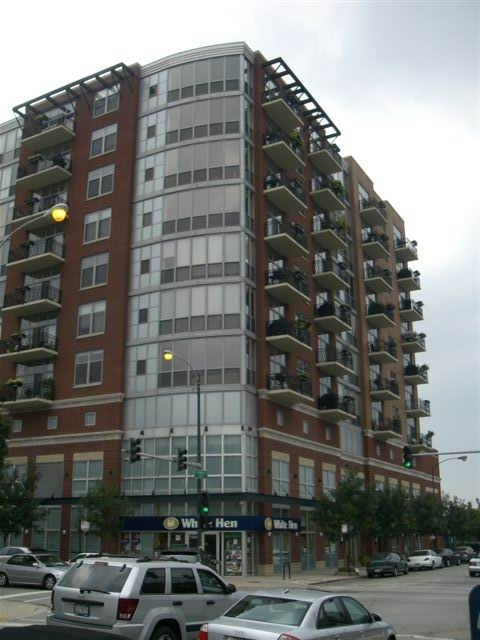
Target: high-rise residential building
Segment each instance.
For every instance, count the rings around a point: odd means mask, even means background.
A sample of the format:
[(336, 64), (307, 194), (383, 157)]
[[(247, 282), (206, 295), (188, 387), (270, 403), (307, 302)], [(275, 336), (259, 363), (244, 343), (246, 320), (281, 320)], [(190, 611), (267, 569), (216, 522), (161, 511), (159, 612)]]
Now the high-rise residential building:
[[(13, 107), (15, 118), (0, 127), (0, 223), (7, 237), (0, 247), (1, 279), (0, 410), (11, 418), (9, 461), (21, 471), (34, 464), (40, 473), (36, 492), (45, 508), (37, 532), (25, 531), (21, 541), (68, 556), (82, 549), (152, 553), (161, 548), (198, 543), (198, 492), (209, 492), (208, 526), (200, 542), (217, 558), (223, 575), (279, 572), (288, 561), (296, 572), (336, 563), (338, 548), (327, 544), (315, 516), (315, 497), (336, 487), (347, 469), (354, 469), (367, 485), (401, 488), (414, 494), (440, 491), (439, 479), (432, 472), (437, 461), (430, 433), (422, 433), (422, 417), (431, 415), (424, 393), (428, 367), (415, 361), (425, 349), (425, 336), (417, 327), (423, 318), (419, 274), (411, 264), (418, 259), (416, 242), (407, 239), (402, 218), (353, 158), (340, 156), (339, 128), (281, 57), (270, 61), (240, 42), (178, 53), (144, 66), (117, 64)], [(116, 487), (135, 505), (117, 549), (80, 530), (82, 496), (99, 481)], [(54, 225), (45, 213), (58, 202), (69, 203), (68, 221)], [(404, 446), (423, 454), (409, 470), (402, 465)], [(141, 438), (141, 461), (129, 462), (130, 438)], [(189, 466), (177, 465), (179, 450)]]

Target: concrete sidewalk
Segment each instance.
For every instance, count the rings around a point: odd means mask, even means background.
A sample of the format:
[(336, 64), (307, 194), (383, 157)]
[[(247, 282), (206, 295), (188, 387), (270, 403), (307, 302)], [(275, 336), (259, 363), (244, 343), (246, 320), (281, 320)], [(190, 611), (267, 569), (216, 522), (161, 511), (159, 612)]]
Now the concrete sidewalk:
[(282, 588), (305, 587), (321, 588), (323, 584), (331, 583), (348, 580), (354, 580), (366, 575), (365, 570), (361, 569), (358, 574), (353, 571), (349, 574), (345, 572), (340, 572), (336, 569), (324, 569), (315, 571), (292, 574), (289, 578), (287, 573), (284, 579), (281, 573), (270, 576), (248, 576), (244, 577), (230, 576), (224, 577), (224, 580), (233, 584), (239, 589), (245, 589), (252, 590), (266, 588)]

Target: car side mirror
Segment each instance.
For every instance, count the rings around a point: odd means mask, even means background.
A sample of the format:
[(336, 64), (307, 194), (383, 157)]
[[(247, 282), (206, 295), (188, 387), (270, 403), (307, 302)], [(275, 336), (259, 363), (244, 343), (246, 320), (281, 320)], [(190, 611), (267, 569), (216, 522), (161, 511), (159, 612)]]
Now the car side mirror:
[(35, 567), (39, 567), (39, 563), (37, 562), (33, 562), (31, 566)]
[(230, 583), (228, 584), (227, 585), (227, 594), (231, 594), (236, 592), (236, 586)]
[(372, 622), (378, 622), (382, 621), (382, 617), (380, 615), (373, 613), (371, 613), (371, 616)]

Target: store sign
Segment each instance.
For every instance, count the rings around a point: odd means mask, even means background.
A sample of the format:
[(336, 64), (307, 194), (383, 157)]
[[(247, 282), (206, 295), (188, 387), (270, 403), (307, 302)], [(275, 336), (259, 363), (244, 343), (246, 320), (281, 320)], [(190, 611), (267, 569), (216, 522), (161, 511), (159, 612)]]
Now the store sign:
[[(208, 516), (208, 530), (215, 531), (271, 531), (300, 532), (300, 519), (281, 518), (258, 516)], [(196, 531), (198, 527), (198, 521), (196, 516), (168, 516), (162, 517), (139, 516), (135, 517), (125, 517), (123, 531)]]

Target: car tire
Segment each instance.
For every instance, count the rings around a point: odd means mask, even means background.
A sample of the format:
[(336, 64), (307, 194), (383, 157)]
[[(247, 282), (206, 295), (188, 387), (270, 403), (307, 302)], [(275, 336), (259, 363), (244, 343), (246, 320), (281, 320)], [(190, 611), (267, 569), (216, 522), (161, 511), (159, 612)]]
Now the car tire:
[(9, 583), (8, 577), (5, 573), (1, 572), (0, 575), (0, 587), (8, 587)]
[(407, 575), (409, 571), (408, 566), (409, 565), (405, 565), (404, 572), (403, 571), (404, 575)]
[(450, 566), (450, 560), (447, 558), (445, 561), (445, 566), (448, 567)]
[(430, 570), (434, 570), (435, 566), (435, 564), (433, 561), (430, 567)]
[(153, 633), (150, 638), (150, 640), (179, 640), (177, 633), (171, 626), (165, 625), (160, 625)]
[(54, 576), (50, 574), (49, 574), (47, 575), (46, 575), (43, 581), (43, 588), (49, 590), (53, 590), (54, 587), (56, 583), (56, 580)]
[(392, 576), (395, 577), (399, 576), (398, 575), (398, 572), (396, 567), (394, 567), (392, 572)]

